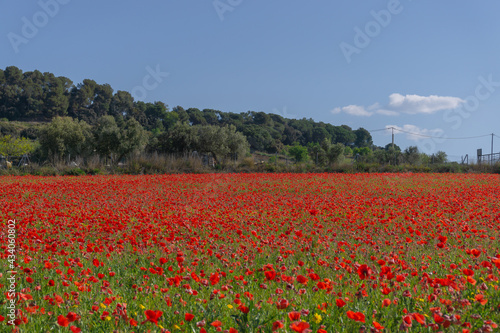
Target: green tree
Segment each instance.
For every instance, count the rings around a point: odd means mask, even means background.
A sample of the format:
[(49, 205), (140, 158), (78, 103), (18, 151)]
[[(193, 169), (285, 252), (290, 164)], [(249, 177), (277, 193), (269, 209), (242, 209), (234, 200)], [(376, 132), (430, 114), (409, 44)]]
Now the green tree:
[(420, 162), (421, 158), (419, 150), (417, 146), (411, 146), (407, 148), (406, 148), (403, 154), (406, 162), (412, 165), (418, 165)]
[(125, 91), (117, 91), (113, 96), (111, 101), (110, 108), (110, 114), (116, 118), (117, 117), (127, 118), (126, 119), (133, 117), (134, 113), (134, 99), (130, 93)]
[(19, 111), (22, 108), (21, 103), (21, 97), (23, 89), (22, 85), (23, 75), (22, 71), (18, 68), (14, 66), (9, 66), (3, 71), (2, 80), (2, 84), (0, 84), (0, 117), (4, 118), (4, 117), (10, 120), (15, 120), (22, 116)]
[(144, 149), (148, 140), (148, 134), (136, 119), (131, 118), (127, 120), (122, 128), (120, 128), (120, 144), (116, 152), (118, 157), (115, 162), (118, 162), (128, 155), (134, 152), (142, 152)]
[(355, 135), (350, 127), (346, 125), (343, 125), (335, 127), (335, 142), (344, 144), (346, 146), (351, 146), (353, 145), (355, 140), (356, 140), (356, 135)]
[(325, 154), (326, 160), (330, 165), (340, 162), (342, 160), (344, 156), (345, 147), (342, 143), (332, 144), (328, 139), (324, 139), (321, 145), (323, 150)]
[(298, 143), (296, 142), (294, 145), (288, 148), (288, 153), (294, 158), (297, 163), (299, 162), (303, 162), (307, 161), (308, 157), (308, 151), (306, 147), (302, 146)]
[(66, 116), (68, 111), (69, 103), (69, 93), (70, 89), (73, 85), (73, 82), (69, 79), (65, 77), (56, 77), (50, 73), (44, 73), (46, 90), (45, 90), (43, 103), (45, 109), (43, 115), (46, 119), (51, 119), (57, 116)]
[(307, 148), (309, 153), (309, 157), (318, 165), (322, 165), (324, 163), (324, 159), (325, 153), (322, 147), (323, 146), (316, 142), (314, 143), (308, 143)]
[(343, 151), (344, 156), (351, 156), (353, 155), (353, 151), (351, 147), (346, 146), (344, 149), (344, 153)]
[(32, 153), (36, 147), (35, 142), (25, 138), (14, 138), (9, 135), (7, 135), (0, 138), (0, 155), (7, 158), (12, 157), (17, 157)]
[(108, 114), (110, 111), (110, 107), (112, 104), (113, 94), (113, 90), (109, 84), (99, 85), (93, 80), (86, 79), (71, 90), (70, 99), (70, 105), (68, 114), (72, 117), (77, 118), (93, 125), (101, 117)]
[(178, 120), (181, 122), (189, 122), (189, 116), (185, 109), (184, 108), (180, 106), (177, 106), (172, 109), (173, 113), (174, 111), (178, 116)]
[(393, 144), (392, 143), (388, 143), (385, 147), (384, 149), (387, 150), (391, 150), (389, 149), (394, 148), (395, 152), (396, 151), (401, 151), (401, 148), (397, 145), (395, 143), (393, 148)]
[(193, 125), (205, 125), (208, 123), (207, 122), (204, 116), (203, 112), (196, 108), (190, 108), (186, 110), (186, 111), (189, 116), (189, 122)]
[(229, 136), (227, 129), (216, 126), (208, 125), (204, 126), (195, 126), (196, 131), (197, 135), (197, 140), (196, 147), (199, 152), (211, 154), (217, 164), (220, 160), (224, 156), (228, 155), (231, 151), (228, 145)]
[(356, 137), (355, 142), (355, 146), (359, 148), (366, 147), (371, 147), (373, 144), (372, 136), (371, 135), (367, 130), (363, 128), (358, 128), (354, 133)]
[(91, 127), (84, 121), (80, 121), (67, 117), (55, 117), (52, 122), (42, 127), (39, 133), (39, 140), (42, 153), (47, 157), (55, 156), (61, 158), (66, 157), (85, 156), (91, 153), (92, 148), (92, 138)]
[(197, 134), (195, 133), (195, 129), (186, 122), (177, 122), (172, 128), (165, 132), (160, 134), (157, 139), (157, 147), (155, 148), (158, 152), (165, 153), (184, 153), (196, 150), (195, 146), (197, 139)]
[(230, 154), (235, 154), (238, 156), (244, 156), (248, 151), (250, 147), (246, 137), (242, 133), (237, 131), (235, 125), (231, 125), (222, 127), (227, 134), (227, 143), (229, 150)]
[(325, 139), (330, 139), (330, 135), (327, 130), (323, 127), (315, 127), (313, 130), (312, 134), (312, 138), (313, 142), (320, 143)]
[(95, 149), (98, 154), (103, 157), (108, 157), (113, 155), (117, 153), (121, 144), (121, 136), (120, 129), (116, 123), (115, 118), (111, 116), (104, 116), (99, 119), (92, 129), (94, 144)]
[(435, 154), (432, 154), (431, 157), (431, 162), (435, 164), (442, 164), (447, 162), (448, 161), (447, 154), (443, 151), (439, 151)]
[(363, 147), (361, 148), (355, 148), (353, 149), (353, 153), (354, 155), (367, 156), (371, 154), (372, 152), (373, 151), (369, 148), (367, 147)]

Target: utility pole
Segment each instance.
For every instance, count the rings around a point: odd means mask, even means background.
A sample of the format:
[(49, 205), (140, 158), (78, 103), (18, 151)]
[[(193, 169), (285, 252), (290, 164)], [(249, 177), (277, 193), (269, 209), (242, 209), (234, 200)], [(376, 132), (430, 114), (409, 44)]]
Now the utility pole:
[(392, 147), (394, 150), (394, 127), (391, 127), (392, 131)]
[(394, 127), (391, 127), (392, 133), (392, 146), (394, 157), (394, 165), (398, 164), (397, 163), (396, 158), (396, 154), (394, 146), (394, 138), (395, 140), (394, 133)]
[(492, 135), (491, 148), (491, 155), (490, 164), (493, 165), (493, 159), (494, 143), (494, 133), (490, 134)]

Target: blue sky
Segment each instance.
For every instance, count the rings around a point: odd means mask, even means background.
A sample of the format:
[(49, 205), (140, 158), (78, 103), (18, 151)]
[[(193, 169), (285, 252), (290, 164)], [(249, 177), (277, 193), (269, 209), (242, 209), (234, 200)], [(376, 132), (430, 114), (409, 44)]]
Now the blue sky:
[[(492, 0), (478, 2), (415, 0), (366, 1), (232, 0), (150, 1), (111, 0), (103, 1), (50, 0), (32, 1), (4, 0), (0, 6), (0, 68), (15, 65), (25, 71), (38, 70), (68, 77), (77, 83), (86, 78), (109, 84), (116, 90), (147, 92), (136, 96), (146, 101), (160, 100), (171, 106), (210, 108), (240, 113), (250, 110), (277, 113), (287, 117), (308, 118), (337, 125), (346, 124), (354, 128), (378, 129), (392, 126), (405, 131), (440, 137), (466, 137), (495, 133), (500, 136), (500, 44), (498, 40), (500, 29), (500, 2)], [(465, 140), (431, 139), (398, 132), (395, 142), (402, 147), (416, 145), (427, 154), (444, 149), (453, 161), (464, 155), (475, 156), (477, 147), (490, 152), (491, 137)], [(392, 140), (389, 133), (380, 131), (372, 133), (375, 144), (383, 146)], [(158, 80), (144, 89), (144, 78), (156, 71)], [(500, 138), (496, 138), (496, 152), (500, 151)]]

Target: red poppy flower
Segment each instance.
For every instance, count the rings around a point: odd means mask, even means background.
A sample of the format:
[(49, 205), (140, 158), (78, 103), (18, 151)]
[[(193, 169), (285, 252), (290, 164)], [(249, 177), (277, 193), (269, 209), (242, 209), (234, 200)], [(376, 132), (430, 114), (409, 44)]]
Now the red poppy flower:
[(276, 272), (273, 270), (269, 270), (264, 273), (267, 280), (274, 280), (276, 277)]
[(58, 325), (62, 326), (63, 327), (67, 327), (69, 325), (69, 321), (65, 316), (59, 315), (57, 321)]
[(412, 316), (410, 315), (405, 315), (407, 316), (403, 316), (403, 323), (404, 327), (409, 328), (413, 327), (412, 326)]
[(297, 282), (302, 283), (300, 284), (306, 285), (308, 281), (309, 280), (305, 277), (301, 275), (298, 275), (296, 279), (297, 279)]
[(288, 313), (288, 316), (291, 321), (297, 321), (299, 320), (301, 316), (300, 312), (292, 312)]
[(146, 310), (145, 313), (147, 320), (145, 321), (149, 321), (157, 325), (158, 323), (159, 318), (162, 316), (163, 312), (161, 311)]
[(361, 312), (346, 311), (348, 312), (346, 313), (348, 317), (349, 318), (353, 320), (365, 323), (365, 315)]
[(276, 321), (273, 323), (272, 330), (273, 331), (275, 331), (279, 329), (284, 327), (284, 324), (280, 321)]
[(280, 309), (285, 309), (289, 306), (289, 302), (285, 299), (283, 299), (278, 302), (277, 303), (277, 308)]
[(426, 324), (426, 321), (424, 315), (417, 313), (413, 313), (412, 315), (413, 319), (415, 319), (419, 324), (424, 325)]
[(361, 280), (363, 280), (367, 278), (371, 275), (373, 274), (373, 272), (370, 267), (368, 267), (365, 263), (358, 268), (358, 274)]
[(292, 323), (290, 326), (291, 329), (296, 332), (301, 333), (308, 329), (309, 329), (310, 325), (306, 322), (300, 321), (299, 321)]
[(336, 299), (336, 305), (340, 308), (346, 305), (346, 302), (344, 300), (340, 299)]
[(69, 312), (66, 317), (69, 321), (69, 322), (73, 322), (79, 320), (80, 318), (81, 317), (77, 314), (73, 312)]
[(487, 299), (485, 299), (483, 294), (479, 294), (475, 295), (475, 300), (481, 304), (481, 305), (485, 305), (488, 302)]

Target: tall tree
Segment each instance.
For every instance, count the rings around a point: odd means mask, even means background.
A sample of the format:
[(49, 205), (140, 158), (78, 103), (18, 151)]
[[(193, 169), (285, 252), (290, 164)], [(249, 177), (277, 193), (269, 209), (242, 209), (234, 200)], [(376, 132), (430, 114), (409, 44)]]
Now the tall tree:
[(121, 133), (120, 129), (116, 123), (115, 118), (111, 116), (104, 116), (99, 119), (92, 129), (94, 145), (96, 151), (100, 156), (105, 157), (109, 157), (113, 155), (118, 153), (121, 142)]
[(354, 133), (356, 137), (355, 142), (355, 146), (360, 148), (363, 147), (371, 147), (373, 144), (372, 136), (371, 135), (367, 130), (363, 128), (358, 128)]
[(43, 154), (48, 157), (55, 156), (61, 158), (81, 156), (85, 156), (91, 153), (92, 145), (92, 138), (91, 127), (86, 122), (68, 117), (57, 117), (52, 120), (52, 122), (42, 127), (39, 133), (39, 140)]

